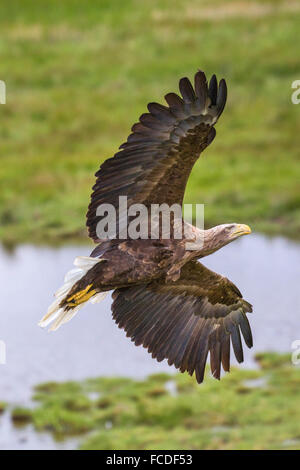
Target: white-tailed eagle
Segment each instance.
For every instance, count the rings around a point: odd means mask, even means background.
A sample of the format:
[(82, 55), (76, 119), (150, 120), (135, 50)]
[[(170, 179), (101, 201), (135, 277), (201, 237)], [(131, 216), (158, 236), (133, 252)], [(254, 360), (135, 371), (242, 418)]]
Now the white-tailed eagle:
[(214, 74), (208, 84), (204, 73), (200, 71), (195, 74), (194, 88), (188, 78), (182, 78), (179, 83), (181, 97), (174, 93), (168, 93), (165, 97), (168, 107), (155, 103), (148, 104), (148, 110), (132, 128), (132, 132), (116, 154), (102, 164), (96, 174), (96, 179), (87, 214), (87, 225), (90, 237), (98, 244), (90, 257), (80, 257), (75, 260), (76, 267), (65, 276), (65, 283), (56, 294), (56, 299), (40, 323), (43, 327), (52, 322), (52, 331), (71, 319), (81, 306), (88, 301), (97, 302), (108, 290), (113, 290), (112, 314), (115, 321), (126, 333), (136, 345), (142, 345), (159, 361), (166, 359), (182, 372), (195, 373), (197, 382), (202, 383), (208, 352), (213, 376), (219, 379), (221, 366), (228, 372), (230, 367), (230, 340), (238, 362), (243, 362), (241, 332), (247, 347), (252, 347), (252, 335), (246, 313), (253, 311), (251, 305), (245, 300), (237, 287), (226, 278), (209, 270), (197, 260), (211, 254), (242, 235), (252, 232), (247, 225), (233, 223), (220, 225), (207, 230), (201, 230), (190, 225), (190, 235), (202, 235), (203, 245), (197, 250), (186, 250), (187, 236), (177, 240), (172, 234), (167, 240), (160, 235), (157, 239), (123, 239), (118, 225), (114, 239), (105, 240), (97, 235), (97, 225), (101, 218), (96, 209), (103, 204), (112, 204), (118, 213), (119, 196), (127, 196), (128, 205), (141, 204), (150, 209), (153, 204), (182, 205), (186, 184), (193, 166), (201, 153), (214, 139), (216, 132), (214, 127), (225, 106), (227, 94), (227, 88), (224, 78), (218, 83)]

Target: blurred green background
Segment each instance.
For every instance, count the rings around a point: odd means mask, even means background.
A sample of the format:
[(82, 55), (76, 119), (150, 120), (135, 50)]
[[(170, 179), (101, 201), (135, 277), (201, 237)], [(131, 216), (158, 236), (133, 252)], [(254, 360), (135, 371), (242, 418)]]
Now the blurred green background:
[(113, 155), (129, 133), (131, 126), (145, 110), (148, 101), (163, 102), (164, 93), (177, 90), (179, 78), (186, 75), (192, 78), (199, 67), (209, 75), (214, 73), (227, 79), (229, 91), (228, 105), (217, 126), (217, 138), (194, 168), (188, 187), (185, 202), (206, 203), (206, 226), (228, 221), (249, 223), (254, 230), (300, 237), (299, 108), (291, 103), (291, 82), (300, 77), (299, 46), (300, 2), (211, 1), (155, 0), (141, 2), (137, 0), (73, 0), (59, 1), (9, 0), (0, 4), (0, 28), (1, 79), (7, 82), (7, 104), (0, 107), (1, 128), (0, 207), (0, 238), (7, 243), (23, 241), (55, 241), (85, 237), (85, 214), (95, 173), (101, 161)]
[[(163, 102), (164, 93), (177, 90), (180, 76), (193, 77), (198, 68), (227, 80), (229, 93), (227, 106), (217, 126), (217, 137), (196, 165), (189, 180), (185, 202), (205, 204), (206, 226), (227, 222), (247, 223), (256, 231), (300, 239), (300, 220), (299, 107), (291, 103), (291, 83), (300, 77), (299, 44), (300, 2), (273, 0), (264, 1), (152, 0), (53, 0), (49, 1), (9, 0), (0, 3), (0, 77), (7, 85), (7, 104), (0, 107), (0, 241), (10, 246), (21, 242), (56, 243), (86, 240), (85, 215), (96, 171), (102, 161), (114, 154), (150, 101)], [(258, 357), (262, 370), (236, 370), (219, 384), (211, 379), (199, 388), (189, 377), (159, 375), (140, 382), (120, 378), (58, 384), (53, 383), (37, 386), (35, 397), (40, 403), (33, 411), (27, 407), (12, 409), (11, 418), (17, 424), (33, 423), (35, 429), (50, 431), (56, 438), (84, 434), (80, 444), (83, 448), (125, 449), (194, 448), (299, 448), (299, 370), (291, 365), (289, 357), (266, 354)], [(165, 387), (171, 380), (177, 392), (170, 396)], [(0, 402), (0, 415), (8, 405)], [(96, 400), (90, 400), (90, 393), (96, 394)]]

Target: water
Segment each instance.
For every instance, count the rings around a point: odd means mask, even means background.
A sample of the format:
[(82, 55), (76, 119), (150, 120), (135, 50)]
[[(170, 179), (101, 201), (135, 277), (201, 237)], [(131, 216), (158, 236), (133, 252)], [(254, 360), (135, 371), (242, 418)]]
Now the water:
[[(72, 321), (53, 333), (40, 329), (37, 323), (53, 299), (53, 292), (61, 285), (64, 275), (71, 267), (75, 256), (89, 254), (89, 247), (71, 246), (60, 248), (38, 247), (24, 244), (11, 253), (0, 248), (0, 279), (1, 293), (0, 338), (6, 345), (6, 365), (0, 365), (0, 399), (19, 404), (27, 402), (31, 395), (33, 385), (45, 381), (58, 381), (104, 375), (118, 375), (142, 378), (151, 373), (173, 370), (164, 362), (158, 363), (141, 347), (137, 348), (113, 322), (110, 311), (111, 300), (109, 296), (99, 304), (86, 306)], [(264, 236), (252, 234), (248, 237), (243, 237), (202, 261), (206, 266), (226, 276), (237, 284), (246, 299), (254, 305), (254, 313), (249, 315), (254, 337), (254, 347), (251, 351), (245, 348), (245, 366), (253, 366), (253, 356), (257, 351), (273, 350), (285, 352), (291, 351), (291, 343), (300, 337), (299, 313), (300, 309), (299, 283), (300, 273), (300, 244), (279, 237), (270, 239)], [(9, 419), (5, 416), (0, 419), (0, 448), (7, 448), (8, 437), (17, 434), (18, 443), (10, 444), (23, 449), (31, 445), (35, 448), (50, 448), (55, 445), (47, 437), (40, 435), (35, 442), (22, 439), (22, 431), (14, 431), (8, 426)]]
[(16, 428), (13, 424), (10, 417), (10, 411), (8, 410), (0, 417), (0, 450), (70, 450), (77, 448), (78, 444), (78, 440), (74, 438), (60, 442), (54, 441), (50, 433), (44, 432), (35, 432), (32, 424), (22, 427)]

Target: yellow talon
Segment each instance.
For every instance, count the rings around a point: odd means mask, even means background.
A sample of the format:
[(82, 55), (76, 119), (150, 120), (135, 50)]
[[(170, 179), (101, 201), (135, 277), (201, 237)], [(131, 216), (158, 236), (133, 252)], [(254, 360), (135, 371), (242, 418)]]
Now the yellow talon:
[(97, 291), (94, 289), (93, 288), (90, 292), (89, 290), (92, 286), (92, 284), (90, 284), (84, 289), (74, 294), (70, 297), (67, 300), (67, 302), (71, 304), (73, 306), (75, 306), (85, 302), (91, 298)]

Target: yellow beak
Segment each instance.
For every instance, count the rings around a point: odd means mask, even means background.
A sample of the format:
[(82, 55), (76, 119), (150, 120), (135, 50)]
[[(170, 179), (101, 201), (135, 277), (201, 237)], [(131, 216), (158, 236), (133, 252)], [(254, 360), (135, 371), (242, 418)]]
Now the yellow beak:
[(243, 235), (249, 234), (251, 233), (251, 229), (248, 225), (242, 224), (238, 224), (236, 227), (235, 231), (231, 234), (231, 237), (238, 235), (240, 236)]

